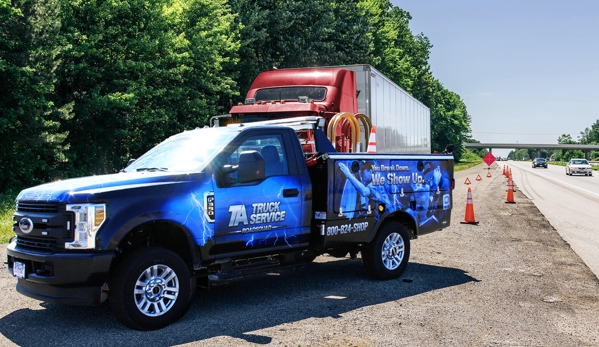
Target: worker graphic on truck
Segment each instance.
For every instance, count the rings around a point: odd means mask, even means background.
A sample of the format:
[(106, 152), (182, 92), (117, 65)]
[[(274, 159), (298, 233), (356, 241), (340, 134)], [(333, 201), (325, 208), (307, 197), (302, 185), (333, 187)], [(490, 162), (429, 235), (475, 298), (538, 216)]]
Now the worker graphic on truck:
[(354, 161), (351, 165), (351, 170), (345, 163), (339, 162), (339, 169), (347, 179), (344, 186), (341, 201), (341, 208), (347, 218), (351, 219), (357, 217), (365, 211), (376, 211), (377, 215), (377, 221), (380, 214), (389, 212), (389, 208), (393, 205), (384, 186), (373, 184), (373, 162), (365, 161), (360, 162)]

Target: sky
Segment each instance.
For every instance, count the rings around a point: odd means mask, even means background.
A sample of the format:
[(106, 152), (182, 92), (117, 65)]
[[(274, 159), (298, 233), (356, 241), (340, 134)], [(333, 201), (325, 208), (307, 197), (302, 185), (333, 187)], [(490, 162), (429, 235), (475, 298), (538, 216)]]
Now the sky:
[[(432, 73), (446, 88), (460, 95), (471, 117), (472, 137), (482, 143), (529, 143), (556, 144), (559, 135), (570, 134), (575, 141), (586, 128), (590, 128), (599, 118), (599, 0), (392, 0), (393, 4), (411, 13), (410, 28), (413, 34), (425, 34), (433, 46), (429, 60)], [(495, 156), (507, 156), (509, 149), (493, 149)]]

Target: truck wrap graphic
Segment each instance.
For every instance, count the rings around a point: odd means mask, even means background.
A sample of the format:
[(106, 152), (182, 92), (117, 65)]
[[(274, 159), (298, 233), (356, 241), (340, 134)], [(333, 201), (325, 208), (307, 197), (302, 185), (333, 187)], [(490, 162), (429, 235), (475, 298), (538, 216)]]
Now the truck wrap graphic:
[(419, 227), (424, 230), (431, 228), (435, 229), (442, 225), (449, 223), (449, 211), (451, 207), (450, 191), (451, 187), (449, 172), (447, 161), (421, 160), (371, 159), (373, 160), (337, 160), (335, 164), (335, 177), (334, 188), (336, 192), (334, 202), (334, 213), (342, 215), (349, 220), (375, 214), (377, 223), (381, 215), (399, 210), (409, 213), (417, 222)]

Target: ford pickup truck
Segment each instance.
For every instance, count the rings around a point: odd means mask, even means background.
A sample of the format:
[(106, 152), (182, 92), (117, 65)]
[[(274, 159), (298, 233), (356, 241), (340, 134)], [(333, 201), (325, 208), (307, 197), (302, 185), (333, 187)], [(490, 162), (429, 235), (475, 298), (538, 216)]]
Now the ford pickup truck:
[[(159, 329), (179, 319), (191, 305), (196, 288), (235, 277), (307, 265), (319, 255), (355, 258), (360, 252), (366, 273), (377, 280), (398, 279), (408, 264), (411, 240), (449, 225), (452, 205), (453, 157), (447, 154), (389, 154), (337, 153), (324, 133), (322, 118), (312, 117), (280, 125), (264, 122), (195, 129), (172, 136), (132, 162), (119, 173), (70, 179), (49, 183), (23, 190), (17, 197), (13, 229), (15, 233), (7, 249), (8, 269), (17, 280), (16, 288), (19, 293), (45, 302), (79, 305), (96, 305), (108, 300), (116, 318), (127, 327), (139, 330)], [(313, 131), (313, 144), (302, 143), (297, 131)]]

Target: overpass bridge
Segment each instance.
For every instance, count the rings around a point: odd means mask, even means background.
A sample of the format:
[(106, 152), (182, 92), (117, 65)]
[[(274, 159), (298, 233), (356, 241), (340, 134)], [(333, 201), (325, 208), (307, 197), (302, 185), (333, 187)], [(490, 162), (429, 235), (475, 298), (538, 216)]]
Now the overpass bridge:
[(485, 148), (492, 153), (492, 149), (496, 148), (505, 149), (536, 149), (538, 158), (540, 155), (540, 150), (543, 149), (554, 150), (558, 149), (569, 150), (580, 150), (584, 151), (586, 160), (590, 160), (590, 150), (599, 150), (599, 145), (570, 144), (538, 144), (506, 143), (463, 143), (465, 148)]

